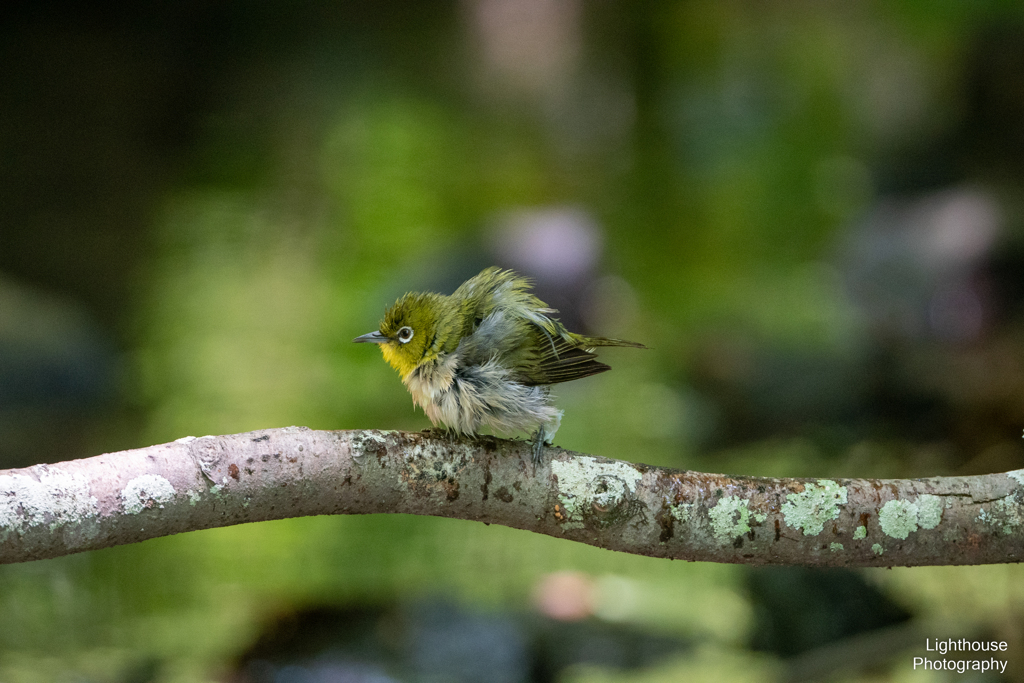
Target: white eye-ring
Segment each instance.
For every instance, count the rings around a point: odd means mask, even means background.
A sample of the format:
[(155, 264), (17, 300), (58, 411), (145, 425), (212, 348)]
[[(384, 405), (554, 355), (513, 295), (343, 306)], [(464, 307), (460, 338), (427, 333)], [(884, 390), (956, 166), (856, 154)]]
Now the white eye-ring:
[(414, 332), (411, 327), (405, 326), (398, 331), (397, 337), (400, 342), (404, 344), (409, 342), (414, 336)]

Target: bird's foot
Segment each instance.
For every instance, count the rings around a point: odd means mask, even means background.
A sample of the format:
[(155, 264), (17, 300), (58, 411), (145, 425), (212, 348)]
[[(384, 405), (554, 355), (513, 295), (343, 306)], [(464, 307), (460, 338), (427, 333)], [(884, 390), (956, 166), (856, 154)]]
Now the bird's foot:
[(543, 426), (534, 433), (532, 448), (532, 457), (533, 463), (537, 466), (543, 464), (544, 458), (544, 452), (547, 440), (549, 436)]

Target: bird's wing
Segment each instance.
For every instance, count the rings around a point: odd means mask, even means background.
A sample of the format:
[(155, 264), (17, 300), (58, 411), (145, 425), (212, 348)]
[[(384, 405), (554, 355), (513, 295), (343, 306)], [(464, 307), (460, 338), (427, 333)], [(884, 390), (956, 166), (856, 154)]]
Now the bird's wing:
[(515, 356), (517, 348), (521, 347), (524, 341), (521, 331), (522, 325), (516, 325), (513, 318), (500, 309), (481, 319), (475, 324), (472, 332), (461, 339), (457, 351), (459, 365), (481, 365), (496, 357), (507, 367), (509, 358)]
[(456, 352), (460, 366), (482, 365), (494, 358), (510, 372), (510, 378), (528, 386), (553, 384), (577, 379), (606, 371), (611, 367), (597, 361), (595, 354), (576, 345), (562, 336), (552, 335), (543, 328), (527, 320), (519, 319), (499, 309), (483, 319), (473, 332), (462, 339)]
[(544, 385), (565, 382), (597, 374), (611, 369), (609, 366), (596, 360), (596, 354), (586, 348), (582, 348), (561, 336), (551, 336), (540, 326), (530, 325), (533, 329), (533, 348), (534, 358), (529, 362), (521, 363), (517, 369), (523, 383), (529, 385)]

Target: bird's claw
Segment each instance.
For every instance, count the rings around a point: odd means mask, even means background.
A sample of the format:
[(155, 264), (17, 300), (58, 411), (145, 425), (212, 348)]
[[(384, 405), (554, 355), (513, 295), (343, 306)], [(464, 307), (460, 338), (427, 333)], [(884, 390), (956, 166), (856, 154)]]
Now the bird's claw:
[(532, 459), (535, 466), (539, 466), (543, 464), (544, 460), (544, 453), (547, 435), (543, 427), (540, 427), (534, 435), (532, 447)]

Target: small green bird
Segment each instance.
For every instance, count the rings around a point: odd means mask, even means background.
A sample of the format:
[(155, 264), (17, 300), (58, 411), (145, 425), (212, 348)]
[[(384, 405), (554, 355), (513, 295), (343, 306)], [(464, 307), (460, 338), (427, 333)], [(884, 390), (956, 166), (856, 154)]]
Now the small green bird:
[(574, 380), (611, 369), (596, 360), (595, 346), (645, 347), (639, 343), (570, 333), (552, 314), (557, 313), (530, 292), (531, 281), (509, 270), (490, 267), (465, 282), (450, 296), (433, 293), (407, 293), (387, 310), (378, 330), (358, 337), (352, 341), (378, 343), (386, 361), (399, 372), (413, 398), (435, 426), (440, 422), (458, 434), (475, 435), (482, 425), (504, 433), (534, 431), (533, 460), (540, 464), (545, 443), (550, 443), (559, 427), (563, 412), (550, 404), (548, 385)]

